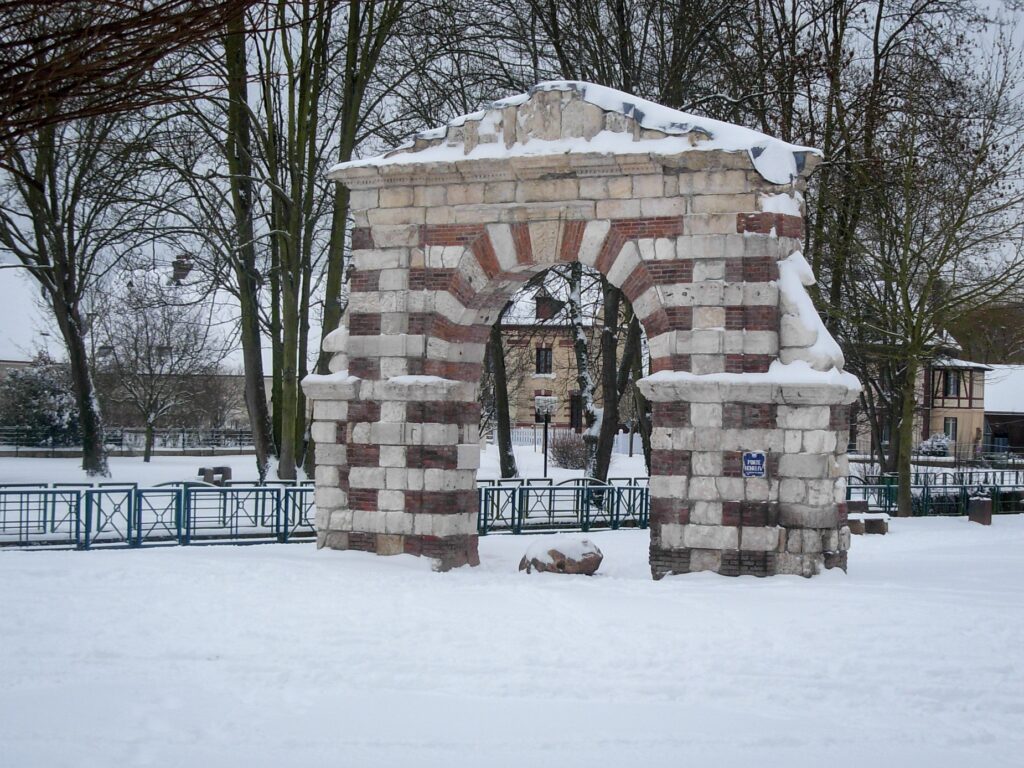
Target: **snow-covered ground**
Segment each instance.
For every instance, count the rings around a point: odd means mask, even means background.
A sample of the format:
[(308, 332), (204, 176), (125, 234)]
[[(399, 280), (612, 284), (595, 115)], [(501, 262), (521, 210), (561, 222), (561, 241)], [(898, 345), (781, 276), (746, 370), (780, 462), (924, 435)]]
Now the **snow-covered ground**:
[[(233, 480), (256, 480), (258, 476), (255, 457), (250, 455), (184, 456), (168, 456), (156, 454), (148, 464), (140, 457), (113, 457), (109, 458), (110, 478), (99, 478), (105, 481), (132, 483), (145, 486), (168, 482), (196, 480), (198, 468), (216, 466), (231, 466)], [(89, 477), (81, 470), (81, 458), (41, 458), (5, 457), (0, 459), (0, 484), (23, 483), (91, 483), (98, 479)]]
[[(191, 456), (167, 456), (156, 454), (148, 465), (139, 457), (114, 457), (110, 458), (111, 482), (133, 482), (141, 486), (177, 481), (194, 481), (198, 468), (210, 466), (231, 466), (234, 480), (255, 481), (258, 477), (254, 455), (220, 455), (213, 457)], [(67, 458), (6, 458), (0, 458), (0, 485), (7, 483), (86, 483), (96, 479), (87, 477), (80, 467), (82, 460)], [(642, 453), (631, 457), (613, 453), (610, 477), (647, 477)], [(529, 446), (517, 446), (515, 450), (521, 477), (541, 477), (543, 473), (543, 454)], [(496, 447), (492, 445), (482, 452), (479, 478), (496, 478), (500, 476)], [(549, 476), (558, 481), (582, 476), (583, 471), (559, 469), (549, 462)]]
[(1018, 766), (1024, 747), (1024, 517), (999, 517), (989, 529), (958, 519), (894, 519), (889, 537), (855, 537), (849, 575), (833, 572), (808, 580), (792, 577), (730, 579), (707, 574), (649, 580), (646, 531), (589, 533), (606, 557), (596, 578), (519, 574), (515, 567), (534, 537), (491, 536), (481, 540), (483, 566), (436, 575), (422, 559), (315, 550), (309, 544), (78, 552), (0, 552), (0, 764), (14, 767), (169, 766), (564, 766), (703, 765), (726, 766)]
[[(638, 478), (647, 477), (647, 472), (642, 452), (631, 457), (627, 455), (612, 453), (609, 478)], [(516, 446), (513, 448), (520, 477), (541, 478), (544, 470), (543, 453), (540, 448), (535, 449), (531, 446)], [(485, 479), (500, 478), (500, 470), (496, 445), (488, 445), (481, 453), (480, 467), (477, 474), (478, 478)], [(549, 459), (548, 466), (548, 476), (559, 482), (575, 478), (581, 478), (585, 473), (581, 470), (568, 470), (557, 467)]]

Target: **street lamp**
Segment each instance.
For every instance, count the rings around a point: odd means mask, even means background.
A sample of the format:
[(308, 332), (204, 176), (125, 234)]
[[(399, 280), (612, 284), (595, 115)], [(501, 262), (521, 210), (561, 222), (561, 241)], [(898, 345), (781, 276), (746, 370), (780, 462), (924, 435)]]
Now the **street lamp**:
[(535, 406), (536, 412), (542, 416), (544, 420), (543, 443), (544, 467), (543, 476), (547, 478), (548, 448), (548, 431), (551, 417), (556, 411), (558, 407), (558, 398), (553, 396), (535, 396)]

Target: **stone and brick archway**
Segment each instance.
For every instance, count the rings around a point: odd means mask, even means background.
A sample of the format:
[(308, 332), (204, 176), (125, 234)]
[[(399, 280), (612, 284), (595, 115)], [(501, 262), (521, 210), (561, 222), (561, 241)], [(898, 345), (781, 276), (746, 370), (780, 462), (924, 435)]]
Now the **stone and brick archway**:
[(814, 279), (799, 252), (803, 228), (800, 191), (817, 155), (751, 131), (678, 113), (621, 93), (583, 83), (548, 83), (418, 137), (385, 157), (338, 166), (331, 176), (350, 187), (353, 214), (351, 295), (344, 325), (327, 338), (334, 375), (309, 377), (303, 384), (314, 405), (313, 437), (317, 440), (317, 541), (325, 547), (433, 557), (442, 568), (477, 563), (475, 476), (479, 460), (477, 390), (488, 329), (507, 300), (529, 277), (555, 264), (577, 260), (602, 272), (630, 300), (648, 336), (653, 372), (640, 385), (653, 404), (651, 500), (651, 564), (653, 576), (701, 570), (730, 574), (817, 573), (823, 566), (845, 566), (848, 541), (844, 507), (848, 408), (858, 389), (803, 288)]

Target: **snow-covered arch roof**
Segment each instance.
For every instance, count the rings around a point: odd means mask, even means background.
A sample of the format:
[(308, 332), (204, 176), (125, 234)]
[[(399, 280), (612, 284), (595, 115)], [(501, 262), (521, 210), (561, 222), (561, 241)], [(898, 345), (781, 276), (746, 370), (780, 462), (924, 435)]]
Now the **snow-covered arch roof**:
[(754, 168), (770, 183), (788, 184), (805, 172), (809, 156), (821, 156), (816, 149), (791, 144), (751, 129), (675, 110), (611, 88), (579, 81), (546, 81), (533, 86), (529, 92), (491, 102), (482, 110), (456, 118), (442, 127), (417, 132), (409, 142), (380, 156), (340, 164), (331, 169), (331, 178), (342, 178), (346, 169), (420, 164), (566, 154), (598, 154), (607, 155), (647, 153), (657, 156), (671, 156), (686, 152), (715, 150), (747, 153)]

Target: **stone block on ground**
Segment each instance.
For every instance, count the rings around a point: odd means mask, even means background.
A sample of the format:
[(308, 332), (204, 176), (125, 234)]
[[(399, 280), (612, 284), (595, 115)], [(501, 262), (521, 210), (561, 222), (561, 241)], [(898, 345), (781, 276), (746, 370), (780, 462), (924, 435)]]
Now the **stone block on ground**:
[(992, 519), (992, 503), (990, 499), (976, 499), (972, 498), (969, 502), (969, 506), (968, 511), (969, 521), (983, 525), (991, 525)]
[(541, 572), (593, 575), (603, 561), (603, 555), (599, 548), (588, 539), (566, 535), (542, 536), (530, 546), (520, 562), (518, 570), (530, 573), (534, 570)]

